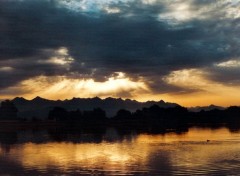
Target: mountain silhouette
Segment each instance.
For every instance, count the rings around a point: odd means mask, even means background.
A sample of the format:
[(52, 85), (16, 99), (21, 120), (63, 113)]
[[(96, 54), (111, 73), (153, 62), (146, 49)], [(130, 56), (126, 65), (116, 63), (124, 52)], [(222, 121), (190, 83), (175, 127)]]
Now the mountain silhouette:
[(224, 110), (226, 108), (219, 106), (217, 106), (212, 104), (208, 106), (200, 106), (192, 107), (188, 108), (189, 111), (194, 112), (199, 112), (203, 110), (206, 111), (210, 111), (216, 109), (220, 110)]
[(126, 109), (133, 112), (144, 107), (149, 107), (153, 105), (158, 105), (159, 107), (166, 108), (180, 106), (175, 103), (164, 102), (163, 100), (157, 101), (137, 102), (139, 101), (128, 99), (124, 100), (120, 98), (113, 98), (109, 97), (105, 99), (102, 99), (98, 97), (90, 98), (73, 98), (69, 100), (50, 100), (42, 98), (38, 96), (31, 100), (28, 100), (21, 97), (15, 97), (12, 101), (18, 109), (18, 116), (24, 118), (30, 118), (34, 117), (42, 119), (47, 119), (49, 111), (56, 107), (61, 107), (69, 111), (79, 109), (82, 111), (86, 111), (91, 110), (95, 108), (100, 108), (105, 110), (107, 117), (112, 117), (116, 114), (119, 109)]

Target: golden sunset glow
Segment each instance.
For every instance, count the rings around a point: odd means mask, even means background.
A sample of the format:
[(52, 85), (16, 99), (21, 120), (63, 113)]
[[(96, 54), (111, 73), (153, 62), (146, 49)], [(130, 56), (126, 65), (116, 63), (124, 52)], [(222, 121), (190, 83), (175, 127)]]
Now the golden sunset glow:
[[(15, 90), (18, 91), (20, 90), (21, 94), (12, 96), (13, 97), (23, 95), (25, 98), (30, 99), (39, 96), (55, 100), (60, 99), (62, 100), (74, 97), (88, 98), (97, 96), (101, 98), (112, 97), (118, 97), (135, 99), (139, 101), (144, 101), (153, 100), (158, 101), (162, 99), (166, 101), (179, 103), (184, 106), (201, 106), (215, 104), (223, 106), (236, 105), (240, 103), (240, 96), (238, 93), (240, 86), (231, 86), (218, 83), (208, 79), (207, 75), (202, 70), (192, 69), (187, 70), (187, 69), (173, 72), (163, 78), (163, 81), (170, 85), (179, 87), (189, 91), (185, 92), (167, 93), (160, 94), (152, 93), (151, 89), (148, 84), (144, 79), (137, 81), (131, 79), (121, 72), (117, 72), (115, 76), (109, 77), (105, 82), (98, 82), (93, 79), (82, 79), (70, 78), (62, 76), (52, 77), (48, 77), (42, 76), (27, 80), (22, 82), (16, 86), (10, 88), (11, 92)], [(12, 97), (10, 95), (5, 95), (6, 98)]]
[[(240, 103), (240, 95), (238, 94), (240, 87), (240, 86), (231, 86), (215, 82), (209, 79), (208, 80), (208, 75), (201, 70), (193, 69), (189, 69), (191, 70), (181, 70), (172, 72), (172, 73), (164, 78), (165, 81), (169, 84), (189, 89), (190, 93), (186, 93), (182, 95), (175, 95), (176, 101), (188, 106), (195, 105), (203, 105), (216, 104), (224, 106), (232, 105)], [(193, 93), (191, 93), (191, 88), (193, 91)]]
[(209, 79), (207, 73), (204, 72), (204, 70), (192, 69), (186, 69), (175, 71), (164, 77), (163, 79), (167, 84), (179, 87), (189, 91), (185, 92), (180, 92), (160, 94), (152, 94), (148, 92), (140, 96), (136, 96), (136, 99), (142, 101), (146, 101), (150, 99), (158, 101), (160, 99), (166, 100), (172, 102), (176, 102), (182, 105), (190, 107), (191, 106), (204, 106), (212, 104), (215, 104), (223, 106), (236, 105), (240, 104), (240, 97), (239, 92), (240, 86), (232, 86), (219, 83)]
[(117, 73), (116, 72), (117, 76), (108, 78), (105, 82), (97, 82), (92, 79), (73, 79), (65, 77), (46, 77), (42, 76), (37, 78), (24, 81), (17, 86), (10, 89), (15, 90), (20, 90), (28, 92), (23, 96), (30, 99), (37, 96), (46, 97), (52, 99), (65, 99), (75, 97), (81, 97), (86, 98), (90, 97), (99, 96), (103, 98), (111, 96), (114, 97), (126, 97), (131, 96), (135, 97), (138, 94), (142, 92), (147, 92), (148, 88), (146, 84), (142, 81), (136, 82), (133, 81), (122, 73)]

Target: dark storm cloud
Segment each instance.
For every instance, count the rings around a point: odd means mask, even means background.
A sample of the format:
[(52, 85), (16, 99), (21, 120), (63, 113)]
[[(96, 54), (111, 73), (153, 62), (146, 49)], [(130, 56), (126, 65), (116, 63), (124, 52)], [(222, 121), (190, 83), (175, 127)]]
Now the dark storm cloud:
[[(12, 67), (13, 69), (9, 71), (1, 71), (0, 79), (1, 79), (0, 87), (7, 87), (25, 79), (41, 75), (63, 75), (79, 77), (93, 77), (99, 80), (103, 80), (115, 72), (124, 72), (129, 76), (136, 79), (141, 76), (147, 81), (154, 91), (166, 92), (167, 91), (184, 91), (179, 88), (168, 85), (162, 81), (162, 77), (175, 70), (190, 68), (205, 68), (215, 63), (222, 62), (240, 55), (238, 34), (239, 28), (239, 18), (230, 18), (227, 13), (229, 7), (234, 8), (227, 3), (218, 3), (215, 1), (199, 1), (195, 0), (183, 1), (175, 1), (171, 3), (167, 1), (157, 1), (153, 4), (145, 4), (139, 0), (131, 2), (121, 2), (108, 4), (108, 8), (117, 8), (121, 11), (119, 13), (107, 14), (103, 9), (92, 11), (72, 10), (66, 6), (60, 4), (61, 1), (47, 0), (38, 1), (36, 0), (5, 0), (0, 2), (0, 38), (0, 67)], [(47, 62), (39, 62), (39, 60), (47, 60), (55, 55), (54, 51), (62, 47), (66, 47), (69, 53), (69, 57), (76, 59), (66, 67), (65, 66)], [(170, 8), (175, 2), (184, 4), (188, 1), (190, 15), (194, 16), (187, 19), (177, 19), (177, 15), (170, 18), (160, 18), (163, 14), (176, 12)], [(218, 70), (219, 74), (224, 75), (225, 70)], [(210, 8), (205, 13), (202, 9)], [(218, 81), (226, 81), (224, 77)], [(223, 7), (227, 7), (224, 12)], [(49, 50), (53, 52), (45, 52)]]
[(236, 85), (240, 85), (240, 76), (239, 78), (240, 72), (240, 66), (233, 68), (215, 67), (213, 67), (205, 68), (206, 72), (210, 73), (209, 74), (209, 79), (213, 80), (214, 81), (222, 83), (229, 86)]

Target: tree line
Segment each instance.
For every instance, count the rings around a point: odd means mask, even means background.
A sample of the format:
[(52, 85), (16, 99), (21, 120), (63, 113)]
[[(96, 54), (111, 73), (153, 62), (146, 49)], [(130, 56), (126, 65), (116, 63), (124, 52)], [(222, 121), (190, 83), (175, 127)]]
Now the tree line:
[[(118, 125), (133, 126), (137, 126), (141, 127), (148, 126), (167, 127), (171, 128), (172, 127), (185, 126), (188, 124), (231, 124), (240, 125), (240, 107), (232, 106), (223, 110), (215, 109), (209, 111), (191, 112), (186, 108), (181, 106), (178, 106), (166, 108), (160, 107), (157, 105), (152, 105), (151, 107), (145, 108), (140, 109), (134, 112), (124, 109), (119, 110), (114, 117), (110, 118), (106, 117), (106, 112), (100, 108), (94, 108), (96, 109), (85, 111), (87, 110), (81, 111), (80, 109), (74, 110), (67, 110), (61, 107), (55, 107), (50, 110), (48, 116), (48, 121), (53, 121), (66, 123), (86, 124), (90, 125), (91, 124)], [(14, 104), (11, 101), (7, 100), (1, 103), (0, 110), (0, 120), (10, 120), (17, 119), (17, 113), (18, 111)], [(34, 119), (35, 121), (39, 121), (38, 119)]]
[(199, 112), (190, 112), (187, 108), (179, 106), (168, 108), (163, 108), (156, 105), (154, 105), (148, 108), (143, 108), (134, 112), (131, 112), (125, 109), (121, 109), (117, 112), (115, 116), (111, 118), (106, 118), (106, 113), (103, 109), (99, 108), (94, 109), (90, 111), (80, 111), (79, 109), (74, 111), (68, 111), (64, 108), (58, 107), (53, 108), (49, 113), (48, 120), (54, 120), (58, 122), (79, 122), (100, 123), (117, 124), (147, 126), (147, 125), (163, 127), (170, 127), (183, 126), (187, 124), (203, 124), (236, 123), (240, 125), (240, 107), (234, 106), (228, 108), (224, 110), (220, 110), (216, 109), (208, 111), (203, 110)]

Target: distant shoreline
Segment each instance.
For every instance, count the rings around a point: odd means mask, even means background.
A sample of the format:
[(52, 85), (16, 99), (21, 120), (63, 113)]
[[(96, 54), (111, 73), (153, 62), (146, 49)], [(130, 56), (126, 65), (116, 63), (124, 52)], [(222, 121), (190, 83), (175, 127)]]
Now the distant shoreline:
[(190, 123), (175, 125), (168, 125), (165, 127), (161, 125), (147, 124), (129, 124), (121, 122), (117, 122), (95, 123), (79, 123), (65, 122), (47, 121), (43, 121), (33, 122), (29, 121), (25, 122), (16, 120), (14, 121), (0, 121), (0, 131), (17, 130), (37, 130), (48, 129), (65, 128), (69, 130), (93, 129), (104, 128), (115, 128), (125, 130), (140, 130), (147, 131), (150, 129), (162, 131), (169, 130), (173, 130), (173, 131), (181, 129), (194, 127), (199, 128), (219, 128), (223, 127), (230, 128), (238, 130), (240, 130), (240, 124), (228, 123)]

